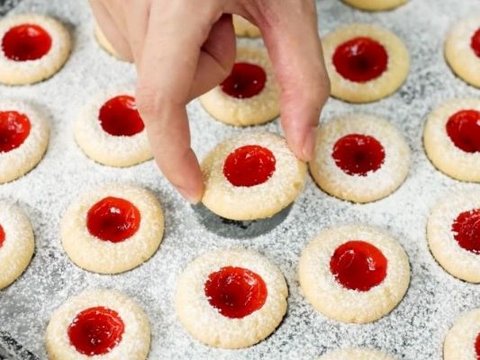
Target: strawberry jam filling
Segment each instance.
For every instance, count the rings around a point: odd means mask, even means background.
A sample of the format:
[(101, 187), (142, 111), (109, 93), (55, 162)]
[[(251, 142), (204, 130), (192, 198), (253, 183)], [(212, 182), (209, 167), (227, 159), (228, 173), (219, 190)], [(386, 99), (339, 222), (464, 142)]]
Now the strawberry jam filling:
[(224, 163), (223, 171), (224, 175), (232, 185), (242, 187), (249, 187), (261, 184), (265, 182), (271, 177), (275, 170), (276, 160), (274, 155), (269, 149), (256, 145), (248, 145), (238, 148), (228, 155)]
[(449, 137), (455, 145), (458, 148), (466, 152), (471, 153), (480, 152), (480, 112), (476, 110), (461, 110), (451, 116), (448, 120), (446, 126), (446, 130)]
[(5, 240), (5, 233), (3, 228), (0, 224), (0, 248), (2, 247)]
[(99, 118), (100, 124), (104, 131), (113, 136), (132, 136), (144, 130), (144, 124), (136, 107), (135, 99), (131, 96), (121, 95), (108, 100), (101, 108), (99, 112)]
[(266, 81), (266, 74), (263, 68), (257, 65), (249, 63), (235, 63), (230, 74), (220, 85), (221, 89), (227, 94), (232, 97), (241, 99), (246, 98), (250, 98), (260, 93), (264, 88)]
[(475, 352), (477, 360), (480, 360), (480, 333), (479, 333), (476, 338), (474, 346), (475, 346)]
[(228, 266), (210, 274), (204, 285), (205, 294), (210, 304), (220, 312), (224, 316), (230, 318), (242, 318), (262, 308), (265, 303), (267, 296), (267, 287), (263, 279), (257, 274), (245, 268)]
[(480, 209), (474, 209), (474, 210), (463, 212), (456, 218), (452, 225), (452, 231), (454, 235), (454, 239), (458, 242), (459, 246), (466, 250), (467, 250), (476, 254), (480, 254)]
[(124, 322), (116, 311), (100, 306), (86, 309), (79, 313), (68, 327), (68, 336), (71, 343), (79, 353), (89, 356), (101, 355), (109, 353), (115, 346), (119, 344), (122, 339), (125, 327)]
[(368, 291), (372, 288), (380, 284), (385, 279), (387, 272), (387, 260), (383, 254), (378, 248), (367, 242), (354, 240), (355, 241), (349, 241), (339, 246), (334, 252), (330, 260), (330, 270), (336, 280), (344, 287), (348, 289), (360, 291)]
[(2, 40), (2, 48), (5, 55), (8, 59), (15, 61), (21, 61), (36, 60), (41, 58), (47, 54), (50, 50), (52, 45), (52, 39), (48, 32), (40, 26), (33, 24), (21, 24), (13, 27), (6, 32)]
[(386, 71), (388, 62), (388, 55), (383, 45), (373, 39), (366, 37), (357, 37), (343, 43), (336, 48), (332, 60), (337, 72), (343, 77), (351, 81), (361, 83), (373, 80), (379, 77), (382, 73)]
[(123, 241), (134, 235), (140, 227), (141, 216), (139, 210), (130, 202), (124, 199), (113, 197), (106, 197), (95, 204), (90, 208), (87, 214), (87, 227), (90, 234), (102, 240), (115, 243)]
[(365, 176), (370, 172), (376, 172), (382, 165), (385, 158), (385, 152), (383, 147), (380, 142), (371, 136), (358, 134), (350, 134), (341, 138), (334, 144), (332, 156), (337, 166), (349, 175), (354, 175)]
[(31, 123), (26, 115), (13, 111), (0, 111), (0, 153), (8, 152), (21, 146), (29, 135), (31, 128)]
[(475, 54), (479, 57), (480, 57), (480, 29), (478, 29), (474, 34), (471, 39), (471, 47)]

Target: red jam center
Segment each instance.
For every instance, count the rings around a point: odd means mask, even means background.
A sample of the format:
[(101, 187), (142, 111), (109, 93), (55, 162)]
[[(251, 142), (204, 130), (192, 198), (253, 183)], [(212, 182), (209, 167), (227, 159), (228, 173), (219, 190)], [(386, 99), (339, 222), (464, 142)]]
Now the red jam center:
[(385, 158), (385, 152), (383, 147), (380, 142), (371, 136), (358, 134), (350, 134), (338, 139), (333, 148), (332, 156), (337, 166), (349, 175), (356, 175), (365, 176), (370, 172), (376, 172), (382, 165)]
[(478, 29), (474, 34), (471, 39), (471, 46), (475, 54), (479, 57), (480, 57), (480, 29)]
[(237, 186), (249, 187), (261, 184), (265, 182), (271, 177), (275, 170), (276, 166), (276, 160), (274, 155), (269, 149), (256, 145), (247, 145), (236, 149), (236, 150), (229, 154), (224, 163), (223, 171), (224, 175), (232, 185)]
[(141, 216), (139, 210), (130, 202), (124, 199), (112, 197), (107, 197), (94, 204), (87, 213), (87, 227), (90, 234), (102, 240), (115, 243), (123, 241), (134, 235), (140, 227)]
[(476, 110), (461, 110), (450, 117), (447, 122), (446, 127), (447, 134), (455, 145), (455, 146), (464, 151), (469, 153), (480, 152), (480, 112)]
[(467, 250), (476, 254), (480, 254), (480, 209), (475, 209), (473, 210), (464, 212), (458, 215), (452, 225), (452, 231), (454, 235), (455, 240), (458, 242), (459, 246)]
[(370, 243), (363, 241), (348, 241), (337, 248), (330, 260), (330, 269), (336, 280), (347, 289), (362, 291), (367, 291), (381, 283), (385, 279), (387, 271), (387, 260), (381, 251)]
[(263, 68), (257, 65), (248, 63), (235, 63), (231, 73), (220, 85), (221, 89), (230, 96), (241, 99), (246, 98), (250, 98), (260, 93), (264, 88), (266, 81), (266, 74)]
[(4, 152), (8, 152), (21, 146), (28, 136), (29, 136), (31, 128), (31, 123), (26, 115), (13, 111), (0, 111), (0, 153)]
[(228, 266), (222, 268), (218, 271), (210, 274), (204, 286), (205, 294), (210, 304), (217, 309), (224, 316), (230, 318), (242, 318), (262, 308), (267, 298), (267, 288), (263, 279), (257, 274), (245, 268)]
[(120, 95), (109, 100), (102, 106), (99, 112), (99, 121), (104, 131), (113, 136), (132, 136), (144, 130), (144, 124), (136, 107), (135, 99), (131, 96), (124, 95)]
[(479, 333), (476, 338), (475, 345), (474, 344), (475, 348), (475, 352), (476, 354), (477, 360), (480, 360), (480, 333)]
[(366, 37), (358, 37), (343, 43), (336, 48), (332, 60), (337, 72), (343, 77), (351, 81), (363, 83), (374, 79), (378, 77), (387, 69), (388, 59), (388, 55), (383, 45), (373, 39)]
[(8, 59), (16, 61), (21, 61), (36, 60), (41, 58), (47, 54), (51, 48), (52, 40), (48, 32), (40, 26), (32, 24), (23, 24), (21, 25), (15, 26), (7, 31), (2, 40), (2, 48), (5, 55)]
[(3, 228), (0, 224), (0, 248), (1, 248), (5, 240), (5, 233)]
[(121, 341), (125, 326), (123, 321), (117, 312), (104, 307), (93, 307), (82, 311), (75, 318), (68, 328), (68, 335), (71, 343), (79, 353), (89, 356), (100, 355), (108, 353)]

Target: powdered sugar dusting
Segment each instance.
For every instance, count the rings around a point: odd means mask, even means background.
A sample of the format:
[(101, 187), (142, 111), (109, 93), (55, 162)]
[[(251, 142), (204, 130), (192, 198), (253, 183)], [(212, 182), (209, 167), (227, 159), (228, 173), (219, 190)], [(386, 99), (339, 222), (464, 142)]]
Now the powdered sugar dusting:
[[(460, 313), (478, 307), (478, 286), (460, 281), (447, 274), (435, 261), (429, 252), (425, 234), (427, 216), (437, 200), (455, 188), (469, 191), (479, 185), (459, 183), (435, 170), (424, 154), (421, 138), (425, 116), (446, 98), (479, 96), (479, 91), (468, 86), (453, 75), (443, 59), (443, 40), (450, 26), (470, 14), (480, 11), (480, 5), (472, 1), (444, 0), (413, 0), (393, 11), (372, 14), (355, 10), (336, 0), (318, 1), (322, 36), (341, 25), (356, 21), (383, 25), (404, 39), (412, 56), (412, 66), (406, 83), (396, 94), (375, 104), (351, 105), (331, 99), (323, 112), (326, 119), (350, 111), (371, 113), (390, 119), (405, 135), (412, 151), (412, 167), (406, 182), (391, 196), (372, 204), (356, 205), (327, 196), (309, 180), (303, 193), (296, 201), (286, 219), (268, 233), (254, 238), (240, 239), (216, 236), (200, 224), (192, 208), (182, 200), (159, 174), (152, 161), (127, 169), (106, 168), (87, 159), (73, 140), (72, 125), (83, 105), (100, 91), (118, 82), (124, 84), (135, 79), (134, 66), (111, 58), (97, 45), (93, 33), (93, 22), (85, 1), (50, 0), (24, 0), (15, 11), (45, 13), (66, 22), (74, 40), (73, 53), (61, 71), (49, 80), (30, 87), (0, 87), (1, 97), (20, 97), (40, 103), (49, 116), (52, 128), (49, 150), (36, 169), (17, 181), (0, 186), (0, 197), (18, 201), (31, 218), (36, 237), (36, 254), (26, 272), (10, 287), (0, 292), (0, 326), (45, 360), (44, 333), (51, 313), (70, 296), (90, 287), (115, 288), (134, 298), (146, 311), (152, 326), (151, 359), (187, 358), (204, 359), (311, 359), (338, 347), (359, 347), (378, 348), (400, 359), (424, 360), (441, 359), (444, 336)], [(289, 284), (288, 313), (279, 328), (265, 341), (245, 350), (229, 351), (208, 348), (189, 337), (176, 318), (173, 303), (176, 278), (190, 261), (206, 251), (233, 246), (243, 246), (263, 253), (282, 270)], [(297, 276), (298, 259), (303, 247), (324, 228), (353, 221), (386, 228), (401, 244), (408, 254), (412, 270), (411, 284), (405, 298), (393, 312), (375, 323), (364, 325), (347, 325), (332, 321), (315, 312), (299, 292)], [(164, 241), (152, 259), (135, 270), (116, 276), (91, 275), (72, 264), (60, 245), (59, 222), (64, 209), (86, 188), (113, 181), (130, 181), (153, 190), (161, 200), (166, 218)], [(189, 107), (194, 147), (200, 159), (218, 143), (243, 130), (224, 125), (210, 118), (195, 100)], [(278, 120), (260, 128), (270, 131), (279, 131)]]

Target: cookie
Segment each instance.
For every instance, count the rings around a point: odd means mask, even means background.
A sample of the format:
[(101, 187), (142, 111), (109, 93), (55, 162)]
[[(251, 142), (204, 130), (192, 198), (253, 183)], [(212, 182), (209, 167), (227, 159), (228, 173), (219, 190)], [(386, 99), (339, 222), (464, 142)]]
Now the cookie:
[(480, 18), (478, 15), (463, 20), (456, 24), (450, 31), (447, 36), (444, 49), (445, 59), (455, 74), (466, 82), (476, 87), (480, 87)]
[(82, 109), (75, 123), (74, 132), (76, 142), (86, 155), (95, 161), (104, 165), (116, 167), (126, 167), (135, 165), (153, 158), (144, 123), (137, 109), (133, 90), (113, 89), (97, 96)]
[(222, 217), (233, 220), (253, 220), (271, 217), (285, 208), (293, 202), (303, 189), (306, 176), (306, 165), (295, 157), (288, 147), (286, 141), (280, 136), (265, 132), (251, 132), (238, 135), (222, 142), (211, 151), (203, 161), (201, 165), (205, 186), (205, 190), (202, 200), (203, 204), (214, 213)]
[(162, 209), (158, 201), (152, 193), (144, 189), (134, 186), (115, 183), (100, 187), (94, 190), (87, 192), (70, 205), (63, 217), (61, 225), (61, 232), (62, 244), (67, 254), (74, 263), (85, 270), (99, 273), (112, 274), (124, 272), (140, 265), (151, 257), (157, 250), (162, 240), (164, 229), (164, 219)]
[(34, 236), (30, 222), (25, 214), (18, 206), (5, 201), (0, 201), (0, 289), (3, 289), (12, 283), (22, 274), (29, 264), (33, 255), (34, 249)]
[(14, 100), (4, 99), (0, 101), (0, 184), (14, 180), (24, 175), (34, 168), (41, 160), (47, 148), (49, 139), (49, 126), (44, 114), (33, 106), (21, 100)]
[(311, 173), (315, 181), (322, 190), (341, 199), (362, 203), (378, 200), (391, 194), (403, 183), (408, 173), (410, 162), (410, 150), (402, 134), (392, 125), (382, 118), (376, 116), (357, 113), (340, 116), (328, 122), (321, 124), (317, 133), (314, 157), (309, 164)]
[(279, 89), (276, 82), (271, 63), (265, 50), (252, 47), (239, 47), (237, 51), (236, 59), (231, 73), (221, 84), (200, 97), (200, 101), (206, 111), (216, 119), (227, 124), (237, 126), (246, 126), (263, 124), (277, 117), (280, 113), (279, 94)]
[(409, 70), (410, 63), (408, 50), (401, 39), (391, 32), (380, 27), (366, 24), (352, 24), (341, 27), (324, 37), (322, 42), (326, 66), (331, 83), (331, 94), (335, 97), (353, 103), (364, 103), (376, 101), (393, 94), (406, 80)]
[(175, 296), (175, 306), (178, 318), (187, 331), (195, 338), (209, 346), (234, 349), (247, 347), (255, 344), (269, 336), (278, 326), (286, 313), (288, 290), (285, 280), (279, 269), (268, 260), (256, 252), (240, 249), (220, 250), (202, 255), (189, 264), (178, 279)]
[(405, 4), (407, 0), (343, 0), (343, 2), (351, 6), (362, 10), (371, 11), (379, 11), (390, 10)]
[(32, 84), (49, 78), (59, 71), (67, 60), (71, 50), (71, 43), (70, 36), (63, 24), (56, 20), (47, 16), (32, 14), (24, 14), (5, 17), (0, 20), (0, 37), (1, 41), (0, 62), (0, 82), (9, 85), (19, 85)]
[(240, 37), (244, 37), (255, 38), (260, 37), (261, 35), (260, 29), (247, 20), (242, 17), (238, 15), (233, 15), (232, 20), (233, 18), (233, 23), (235, 34)]
[(475, 309), (460, 316), (452, 327), (448, 332), (444, 342), (444, 360), (456, 360), (460, 359), (465, 360), (477, 360), (480, 356), (480, 309)]
[(410, 268), (407, 255), (401, 246), (387, 233), (377, 228), (361, 225), (346, 225), (323, 230), (315, 239), (308, 244), (302, 252), (299, 265), (299, 278), (301, 289), (307, 301), (311, 303), (315, 309), (331, 319), (348, 323), (368, 323), (379, 319), (393, 310), (403, 298), (408, 288), (410, 279)]
[(456, 277), (463, 280), (474, 283), (480, 283), (480, 248), (478, 241), (480, 234), (480, 191), (470, 191), (468, 192), (457, 192), (444, 197), (434, 206), (429, 217), (427, 227), (427, 236), (430, 249), (433, 255), (438, 262), (447, 272)]
[(395, 360), (392, 356), (376, 350), (353, 348), (348, 349), (343, 349), (330, 352), (320, 357), (318, 360), (380, 360)]
[(99, 24), (95, 24), (94, 31), (94, 35), (97, 42), (104, 51), (118, 59), (124, 61), (128, 61), (128, 60), (124, 58), (117, 52), (113, 46), (106, 37), (101, 29), (98, 25)]
[(464, 181), (480, 182), (480, 99), (453, 99), (442, 104), (429, 114), (425, 125), (423, 137), (426, 153), (434, 166), (444, 173), (453, 178)]
[(148, 355), (150, 346), (150, 327), (148, 319), (144, 311), (132, 300), (120, 292), (104, 289), (86, 290), (78, 295), (71, 297), (52, 314), (46, 332), (45, 341), (49, 360), (70, 360), (94, 358), (98, 360), (127, 359), (132, 360), (146, 360)]

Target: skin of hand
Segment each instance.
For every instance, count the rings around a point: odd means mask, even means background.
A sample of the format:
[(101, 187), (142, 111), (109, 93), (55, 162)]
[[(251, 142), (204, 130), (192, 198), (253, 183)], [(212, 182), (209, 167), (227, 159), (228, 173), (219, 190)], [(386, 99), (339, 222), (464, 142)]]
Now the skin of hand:
[(200, 201), (203, 193), (203, 181), (198, 161), (190, 146), (190, 134), (186, 106), (190, 101), (221, 83), (230, 74), (235, 58), (235, 37), (230, 14), (237, 14), (257, 25), (261, 30), (281, 91), (281, 123), (289, 146), (298, 158), (308, 162), (313, 154), (316, 130), (321, 110), (329, 95), (330, 86), (323, 60), (321, 44), (317, 28), (317, 17), (315, 0), (101, 0), (90, 0), (94, 16), (104, 34), (121, 56), (134, 62), (138, 73), (136, 104), (145, 124), (156, 162), (165, 176), (187, 200), (193, 203)]

